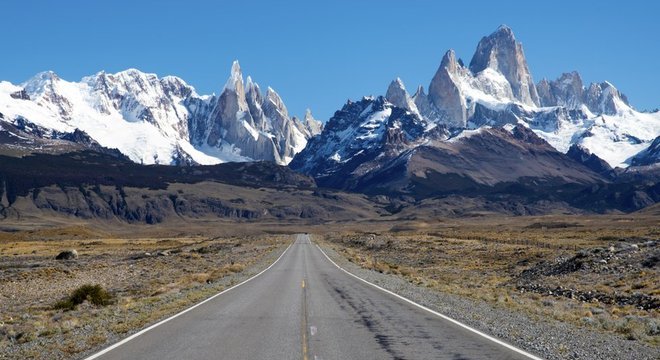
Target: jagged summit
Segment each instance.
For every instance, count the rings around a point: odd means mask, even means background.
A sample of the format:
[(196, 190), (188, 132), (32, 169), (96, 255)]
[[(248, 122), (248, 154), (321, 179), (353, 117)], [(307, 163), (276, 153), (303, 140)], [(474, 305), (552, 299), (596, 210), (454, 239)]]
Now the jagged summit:
[(492, 69), (503, 75), (507, 80), (511, 86), (514, 98), (526, 105), (535, 106), (539, 106), (539, 100), (530, 71), (529, 70), (521, 43), (517, 41), (511, 29), (505, 25), (503, 25), (490, 35), (482, 38), (478, 45), (470, 63), (469, 68), (473, 74), (477, 74), (488, 68)]
[(537, 85), (541, 106), (564, 106), (570, 109), (580, 109), (584, 102), (584, 94), (585, 90), (581, 76), (576, 70), (568, 73), (563, 73), (556, 81), (549, 81), (543, 78)]
[(418, 114), (419, 112), (416, 105), (413, 100), (407, 92), (402, 80), (398, 77), (392, 81), (389, 86), (385, 96), (387, 100), (396, 106), (400, 107), (414, 113)]
[(495, 31), (495, 33), (501, 32), (505, 33), (509, 33), (512, 37), (513, 36), (513, 32), (511, 28), (507, 25), (506, 24), (502, 24), (498, 26), (498, 27)]
[(311, 110), (308, 108), (305, 113), (304, 119), (304, 123), (310, 134), (313, 136), (317, 135), (321, 133), (323, 129), (323, 123), (320, 121), (315, 119), (312, 114)]
[(224, 87), (223, 91), (227, 89), (232, 90), (243, 91), (243, 77), (240, 65), (238, 60), (234, 60), (232, 64), (230, 76), (227, 81)]
[(447, 69), (449, 73), (456, 73), (460, 65), (459, 64), (456, 57), (455, 51), (453, 49), (449, 49), (444, 55), (441, 61), (440, 65), (439, 70), (446, 68)]
[(626, 96), (619, 91), (614, 85), (607, 81), (600, 83), (592, 83), (586, 88), (580, 75), (576, 70), (571, 72), (562, 74), (558, 79), (550, 81), (546, 79), (541, 80), (537, 85), (542, 107), (553, 106), (561, 106), (571, 110), (585, 110), (595, 114), (618, 115), (624, 113), (629, 113), (632, 109)]
[(517, 42), (514, 34), (511, 28), (506, 25), (500, 25), (494, 32), (487, 36), (482, 37), (478, 44), (475, 52), (469, 65), (469, 69), (475, 74), (483, 70), (488, 67), (498, 68), (498, 57), (507, 56), (511, 53), (515, 52), (517, 47), (520, 43)]

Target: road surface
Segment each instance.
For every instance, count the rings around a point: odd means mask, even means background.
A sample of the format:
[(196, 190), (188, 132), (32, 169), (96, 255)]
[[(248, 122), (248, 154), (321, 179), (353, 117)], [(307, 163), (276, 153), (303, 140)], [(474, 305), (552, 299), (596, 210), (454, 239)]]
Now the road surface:
[(103, 360), (118, 359), (232, 359), (301, 359), (305, 360), (362, 359), (526, 359), (530, 358), (384, 292), (348, 275), (331, 263), (306, 235), (297, 235), (295, 242), (271, 268), (252, 280), (158, 326), (96, 357)]

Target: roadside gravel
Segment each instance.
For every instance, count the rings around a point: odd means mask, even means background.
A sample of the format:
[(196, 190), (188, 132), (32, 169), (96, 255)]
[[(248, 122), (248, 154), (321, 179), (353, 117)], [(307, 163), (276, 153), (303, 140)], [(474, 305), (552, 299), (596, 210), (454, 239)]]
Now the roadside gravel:
[(481, 301), (444, 293), (415, 285), (396, 275), (380, 273), (360, 267), (345, 258), (326, 245), (320, 245), (330, 258), (346, 270), (362, 278), (488, 334), (548, 360), (561, 359), (620, 360), (626, 359), (637, 360), (660, 360), (660, 348), (636, 341), (625, 340), (616, 336), (580, 328), (551, 319), (535, 318)]

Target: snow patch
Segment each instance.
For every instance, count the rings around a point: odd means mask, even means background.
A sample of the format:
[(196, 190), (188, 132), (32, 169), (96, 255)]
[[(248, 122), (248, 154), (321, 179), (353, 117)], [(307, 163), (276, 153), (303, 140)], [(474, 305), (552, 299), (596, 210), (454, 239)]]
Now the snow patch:
[(447, 141), (452, 143), (458, 141), (462, 139), (466, 139), (476, 135), (480, 134), (486, 130), (492, 128), (489, 126), (482, 126), (482, 127), (472, 130), (464, 130), (455, 136), (447, 140)]

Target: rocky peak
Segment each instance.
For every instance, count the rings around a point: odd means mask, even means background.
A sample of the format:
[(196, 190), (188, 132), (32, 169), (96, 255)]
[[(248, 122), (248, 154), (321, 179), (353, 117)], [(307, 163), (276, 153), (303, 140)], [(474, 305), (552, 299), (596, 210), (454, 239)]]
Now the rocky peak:
[(544, 107), (555, 106), (556, 103), (553, 95), (551, 90), (550, 83), (545, 77), (536, 84), (537, 92), (539, 96), (540, 105)]
[(232, 64), (231, 71), (230, 75), (224, 87), (223, 92), (227, 91), (231, 91), (235, 93), (240, 97), (244, 97), (245, 93), (244, 86), (243, 77), (240, 65), (237, 59)]
[(426, 97), (425, 90), (424, 92), (424, 87), (421, 85), (419, 85), (416, 90), (413, 96), (413, 100), (414, 99), (418, 97)]
[(537, 88), (539, 95), (541, 106), (564, 106), (570, 109), (580, 109), (584, 101), (584, 86), (580, 74), (575, 71), (562, 74), (557, 80), (551, 81), (544, 79), (538, 83)]
[(304, 118), (304, 124), (311, 136), (313, 136), (317, 135), (321, 133), (323, 129), (323, 124), (321, 121), (317, 120), (314, 118), (310, 109), (306, 109), (305, 115)]
[[(467, 122), (466, 101), (459, 85), (458, 73), (461, 68), (457, 61), (453, 50), (449, 50), (443, 57), (441, 64), (430, 84), (428, 98), (431, 105), (430, 109), (422, 106), (426, 110), (421, 113), (430, 118), (438, 117), (440, 122), (446, 125), (450, 128), (464, 128)], [(434, 110), (438, 112), (434, 116), (431, 114)]]
[(51, 71), (45, 71), (38, 74), (23, 84), (23, 88), (28, 96), (39, 105), (57, 112), (64, 120), (70, 120), (73, 112), (73, 104), (61, 92), (61, 87), (63, 82), (58, 75)]
[[(284, 165), (288, 163), (305, 145), (310, 134), (303, 123), (296, 118), (291, 118), (283, 101), (277, 92), (269, 86), (263, 95), (258, 85), (249, 76), (244, 84), (240, 66), (236, 60), (232, 66), (231, 74), (222, 92), (217, 101), (208, 121), (211, 129), (206, 138), (195, 142), (206, 144), (213, 147), (223, 147), (225, 143), (231, 144), (240, 150), (240, 156), (247, 158), (271, 161)], [(208, 128), (205, 121), (200, 128)]]
[[(376, 97), (363, 97), (360, 101), (348, 102), (327, 121), (322, 135), (311, 138), (306, 148), (296, 156), (290, 164), (293, 169), (316, 176), (327, 177), (329, 181), (344, 181), (350, 174), (359, 173), (367, 173), (371, 168), (368, 162), (375, 161), (384, 161), (397, 155), (408, 148), (423, 135), (428, 124), (416, 114), (394, 105), (382, 96)], [(331, 176), (340, 172), (340, 176), (336, 178)]]
[(386, 99), (394, 105), (401, 108), (414, 113), (419, 113), (417, 107), (412, 99), (406, 90), (404, 85), (401, 79), (397, 77), (396, 79), (391, 82), (388, 88), (386, 95)]
[[(227, 116), (231, 116), (231, 111), (235, 114), (239, 112), (248, 112), (248, 105), (245, 96), (245, 89), (243, 81), (243, 73), (237, 59), (231, 64), (231, 72), (220, 95), (220, 99), (219, 104), (225, 105), (224, 111)], [(251, 119), (247, 120), (252, 123)], [(224, 96), (225, 100), (221, 100)]]
[(562, 74), (557, 81), (558, 85), (564, 86), (564, 87), (568, 86), (574, 89), (583, 89), (583, 83), (580, 74), (576, 71), (571, 72)]
[(490, 35), (482, 38), (478, 45), (474, 55), (470, 63), (469, 68), (475, 75), (488, 68), (492, 69), (502, 74), (507, 80), (510, 83), (515, 99), (527, 105), (534, 106), (539, 106), (539, 98), (530, 72), (524, 54), (522, 44), (516, 40), (512, 31), (507, 25), (503, 25)]
[(197, 95), (192, 87), (187, 84), (184, 80), (178, 77), (174, 76), (165, 76), (159, 81), (165, 93), (173, 95), (182, 98), (192, 95), (198, 96)]
[(45, 71), (37, 74), (22, 85), (24, 89), (31, 97), (35, 97), (45, 94), (43, 93), (54, 92), (54, 84), (61, 80), (58, 75), (52, 71)]
[(246, 94), (247, 95), (252, 96), (256, 96), (261, 97), (261, 92), (260, 88), (258, 84), (254, 82), (250, 75), (248, 76), (246, 80), (245, 90)]
[(446, 52), (441, 61), (440, 68), (441, 69), (446, 68), (449, 72), (453, 74), (457, 73), (460, 67), (462, 67), (457, 60), (455, 52), (452, 48)]
[(294, 125), (293, 122), (297, 120), (292, 120), (289, 116), (288, 111), (281, 98), (271, 87), (268, 87), (266, 92), (265, 99), (262, 107), (265, 117), (269, 123), (267, 126), (271, 128), (276, 134), (281, 134), (286, 140), (286, 144), (288, 144), (282, 151), (281, 155), (287, 156), (292, 158), (294, 154), (293, 155), (288, 145), (290, 145), (296, 140), (292, 133)]
[(244, 84), (242, 72), (238, 60), (234, 60), (232, 64), (230, 75), (226, 83), (220, 96), (221, 98), (224, 96), (232, 99), (233, 104), (228, 108), (233, 108), (237, 111), (247, 111), (248, 108), (246, 100)]
[(425, 94), (423, 86), (419, 85), (415, 93), (412, 97), (412, 99), (416, 106), (421, 116), (427, 119), (433, 119), (437, 118), (437, 112), (435, 108), (431, 103), (428, 96)]
[(626, 110), (631, 110), (627, 97), (623, 94), (619, 92), (617, 88), (610, 83), (606, 81), (602, 83), (591, 83), (585, 94), (584, 102), (591, 112), (598, 114), (614, 115)]
[(248, 107), (250, 115), (251, 114), (256, 126), (260, 129), (267, 129), (267, 125), (265, 121), (265, 118), (262, 106), (264, 102), (262, 94), (260, 88), (258, 84), (254, 82), (249, 75), (246, 80), (245, 90), (246, 94), (246, 100)]
[(516, 55), (516, 52), (521, 48), (521, 44), (517, 42), (512, 30), (507, 25), (501, 25), (498, 29), (489, 35), (482, 38), (478, 44), (476, 51), (471, 60), (469, 67), (474, 74), (478, 73), (489, 67), (496, 70), (500, 70), (508, 65), (517, 65), (512, 61), (511, 57)]
[(266, 93), (266, 102), (269, 103), (276, 108), (276, 110), (282, 114), (283, 116), (288, 117), (288, 111), (283, 101), (279, 95), (275, 90), (270, 87), (268, 87)]

